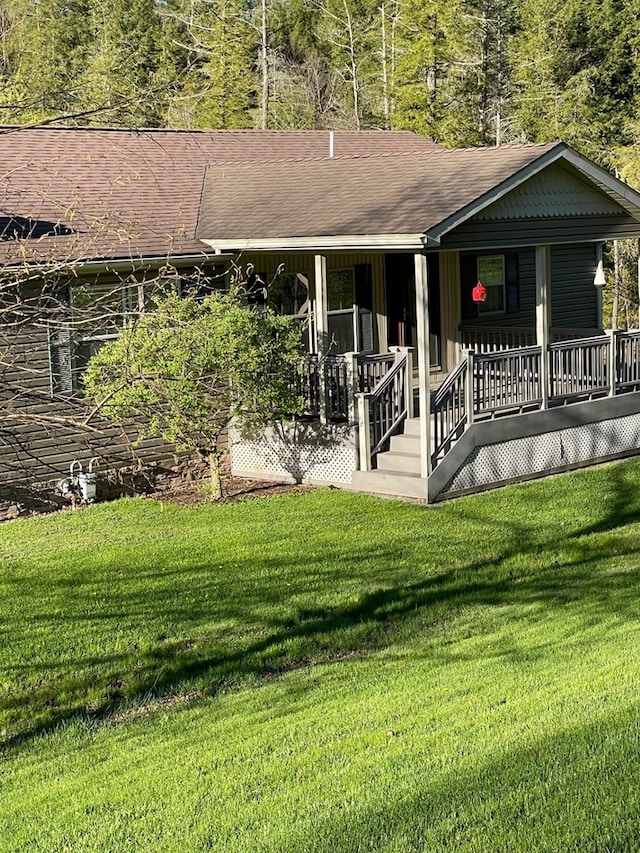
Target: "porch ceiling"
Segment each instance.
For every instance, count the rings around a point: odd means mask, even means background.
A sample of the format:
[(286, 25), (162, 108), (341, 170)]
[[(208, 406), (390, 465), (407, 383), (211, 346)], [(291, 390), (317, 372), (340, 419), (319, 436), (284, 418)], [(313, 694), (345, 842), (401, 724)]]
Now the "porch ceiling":
[(496, 148), (448, 150), (442, 148), (407, 154), (268, 163), (209, 166), (206, 179), (196, 236), (217, 250), (334, 249), (417, 249), (439, 246), (441, 238), (497, 202), (554, 163), (560, 163), (575, 179), (604, 195), (619, 212), (635, 221), (640, 236), (640, 195), (561, 143), (540, 145), (519, 145)]

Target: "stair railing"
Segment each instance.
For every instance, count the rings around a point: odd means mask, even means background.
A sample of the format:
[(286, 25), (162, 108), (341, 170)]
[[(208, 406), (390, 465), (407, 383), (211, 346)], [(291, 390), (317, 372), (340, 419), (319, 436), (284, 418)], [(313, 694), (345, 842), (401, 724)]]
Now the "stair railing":
[(460, 361), (456, 367), (448, 376), (433, 396), (431, 403), (431, 409), (433, 429), (432, 467), (435, 468), (440, 460), (450, 449), (453, 442), (458, 439), (464, 431), (468, 418), (468, 378), (472, 373), (472, 366), (473, 352), (470, 351), (466, 358)]
[(377, 454), (386, 449), (390, 437), (398, 432), (405, 419), (413, 416), (413, 366), (412, 349), (397, 347), (395, 351), (395, 362), (389, 371), (381, 378), (372, 391), (358, 394), (357, 401), (360, 469), (367, 471), (374, 467)]

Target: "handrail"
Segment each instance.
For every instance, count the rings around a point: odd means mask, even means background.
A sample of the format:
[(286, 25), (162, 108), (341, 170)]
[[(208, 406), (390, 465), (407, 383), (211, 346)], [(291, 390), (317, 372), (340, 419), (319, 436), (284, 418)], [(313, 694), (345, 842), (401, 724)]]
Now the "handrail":
[(616, 366), (616, 389), (622, 392), (640, 389), (640, 331), (616, 332), (616, 348), (615, 352)]
[(549, 399), (559, 398), (564, 402), (572, 399), (614, 393), (616, 384), (615, 357), (615, 336), (603, 335), (601, 336), (553, 343), (549, 347)]
[(538, 406), (542, 403), (541, 368), (542, 351), (540, 346), (530, 346), (496, 353), (475, 355), (474, 359), (473, 384), (474, 414), (486, 415), (509, 410), (518, 412), (533, 406)]
[(371, 470), (377, 453), (384, 449), (391, 435), (397, 432), (401, 424), (407, 417), (411, 408), (412, 383), (409, 375), (411, 371), (411, 357), (409, 351), (395, 352), (393, 367), (382, 377), (371, 391), (358, 394), (360, 457), (360, 466), (362, 470)]
[[(372, 425), (372, 453), (374, 454), (380, 451), (386, 441), (393, 433), (406, 416), (408, 407), (406, 389), (403, 382), (397, 380), (405, 378), (406, 357), (398, 361), (394, 366), (380, 381), (368, 396), (370, 411), (380, 406), (379, 417), (369, 421)], [(389, 391), (397, 392), (399, 389), (400, 393), (393, 393), (390, 402), (391, 418), (388, 411), (389, 395), (384, 395)], [(382, 431), (386, 424), (386, 431)]]
[(391, 352), (371, 355), (358, 355), (358, 388), (359, 392), (369, 392), (373, 390), (375, 386), (393, 365), (395, 361), (395, 355)]
[(453, 442), (464, 431), (468, 418), (467, 405), (468, 359), (463, 359), (456, 367), (442, 384), (433, 397), (431, 410), (433, 418), (433, 435), (432, 468), (437, 466), (439, 458), (447, 453)]

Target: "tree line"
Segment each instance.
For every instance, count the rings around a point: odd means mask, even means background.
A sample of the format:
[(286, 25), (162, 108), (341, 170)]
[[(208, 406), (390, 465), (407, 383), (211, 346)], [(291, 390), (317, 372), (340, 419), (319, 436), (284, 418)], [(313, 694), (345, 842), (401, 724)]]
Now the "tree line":
[(562, 138), (604, 166), (615, 167), (634, 183), (640, 178), (640, 158), (637, 153), (640, 64), (640, 0), (258, 0), (3, 0), (0, 10), (0, 64), (2, 123), (31, 123), (62, 116), (82, 124), (185, 128), (388, 128), (413, 130), (450, 146), (485, 145)]

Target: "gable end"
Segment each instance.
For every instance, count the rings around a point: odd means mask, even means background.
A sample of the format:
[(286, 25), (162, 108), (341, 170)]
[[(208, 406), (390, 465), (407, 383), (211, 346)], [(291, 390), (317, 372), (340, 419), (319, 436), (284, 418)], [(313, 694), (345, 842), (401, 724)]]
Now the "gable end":
[(553, 164), (474, 216), (472, 221), (477, 222), (534, 219), (553, 217), (618, 215), (625, 212), (616, 202), (593, 186), (581, 180), (557, 164)]

